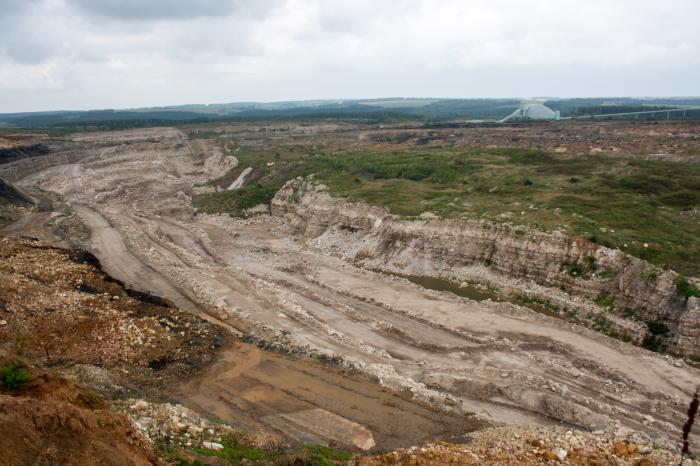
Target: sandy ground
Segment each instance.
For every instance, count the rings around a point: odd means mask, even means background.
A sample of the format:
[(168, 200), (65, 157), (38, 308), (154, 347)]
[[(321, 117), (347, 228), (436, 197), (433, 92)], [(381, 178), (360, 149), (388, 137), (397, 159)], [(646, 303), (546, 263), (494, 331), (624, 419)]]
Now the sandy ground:
[[(277, 350), (328, 361), (349, 370), (371, 376), (389, 388), (456, 413), (475, 413), (491, 421), (509, 423), (563, 423), (591, 430), (632, 428), (645, 432), (658, 441), (675, 443), (689, 398), (700, 378), (698, 371), (673, 360), (618, 342), (583, 328), (521, 308), (486, 301), (477, 303), (454, 295), (424, 289), (406, 281), (363, 270), (314, 249), (291, 237), (281, 219), (264, 216), (246, 220), (194, 214), (189, 204), (193, 185), (222, 175), (231, 165), (215, 146), (198, 141), (195, 145), (174, 129), (151, 129), (117, 133), (80, 135), (80, 150), (89, 152), (79, 163), (48, 168), (23, 179), (20, 184), (58, 193), (93, 233), (84, 245), (100, 259), (107, 272), (137, 288), (165, 296), (182, 308), (203, 314), (252, 335), (260, 344)], [(246, 426), (263, 425), (293, 438), (334, 440), (320, 419), (333, 422), (325, 411), (348, 421), (343, 435), (366, 435), (365, 429), (385, 445), (396, 446), (416, 441), (418, 432), (396, 431), (392, 418), (376, 416), (378, 404), (359, 392), (358, 411), (339, 402), (348, 399), (337, 390), (345, 388), (338, 378), (323, 386), (324, 374), (298, 375), (304, 370), (270, 359), (243, 367), (234, 354), (225, 355), (208, 376), (184, 384), (178, 393), (183, 401)], [(38, 215), (7, 228), (6, 233), (41, 230), (42, 217)], [(418, 429), (438, 437), (456, 432), (450, 427), (439, 433), (434, 419)], [(418, 422), (427, 413), (420, 407), (401, 409)], [(291, 395), (272, 385), (288, 376)], [(247, 354), (255, 361), (255, 350)]]

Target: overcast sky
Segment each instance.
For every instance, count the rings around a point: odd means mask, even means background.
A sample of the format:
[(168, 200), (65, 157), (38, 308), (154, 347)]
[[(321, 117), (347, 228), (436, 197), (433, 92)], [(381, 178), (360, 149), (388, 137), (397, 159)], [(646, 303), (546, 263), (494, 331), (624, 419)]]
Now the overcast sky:
[(70, 109), (119, 108), (197, 103), (403, 96), (425, 97), (644, 96), (700, 96), (700, 0), (138, 0), (0, 0), (0, 112)]

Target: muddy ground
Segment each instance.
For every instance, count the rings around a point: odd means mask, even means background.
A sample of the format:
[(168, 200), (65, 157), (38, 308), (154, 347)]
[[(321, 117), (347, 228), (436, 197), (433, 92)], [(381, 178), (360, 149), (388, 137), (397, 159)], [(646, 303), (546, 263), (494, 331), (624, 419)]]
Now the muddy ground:
[[(358, 446), (370, 446), (369, 435), (382, 448), (411, 445), (429, 438), (451, 437), (477, 426), (473, 417), (491, 422), (542, 424), (563, 423), (588, 430), (629, 428), (641, 431), (659, 443), (673, 445), (684, 420), (686, 404), (700, 378), (697, 371), (684, 364), (526, 309), (472, 300), (422, 288), (403, 279), (370, 272), (315, 249), (294, 237), (281, 219), (264, 215), (247, 220), (195, 214), (190, 201), (196, 186), (226, 173), (236, 162), (214, 141), (189, 139), (181, 130), (163, 128), (111, 133), (80, 134), (61, 142), (61, 156), (53, 167), (43, 159), (39, 171), (1, 169), (22, 187), (57, 194), (51, 212), (35, 212), (4, 229), (4, 234), (41, 236), (44, 240), (77, 242), (97, 256), (107, 272), (135, 288), (168, 298), (178, 306), (243, 334), (258, 346), (298, 358), (283, 357), (246, 346), (229, 347), (207, 373), (173, 388), (173, 395), (186, 404), (243, 427), (268, 429), (294, 440), (348, 443), (348, 437)], [(240, 135), (240, 144), (274, 144), (277, 139), (312, 138), (334, 131), (333, 142), (372, 140), (374, 132), (340, 126), (273, 131), (265, 128), (233, 126), (220, 131)], [(678, 144), (674, 157), (688, 157), (687, 145), (698, 144), (697, 138), (679, 126), (667, 127), (657, 139), (638, 126), (621, 136), (616, 125), (606, 130), (620, 147), (633, 147), (639, 137), (653, 140), (641, 154), (651, 155)], [(372, 378), (382, 386), (405, 395), (400, 399), (368, 382), (317, 365), (307, 366), (309, 360), (321, 361), (347, 372)], [(586, 142), (570, 142), (571, 150), (584, 145), (599, 147), (601, 130), (594, 132), (586, 125)], [(568, 128), (539, 138), (546, 147), (562, 146)], [(409, 419), (416, 429), (397, 428), (396, 418)], [(482, 137), (496, 144), (503, 133)]]

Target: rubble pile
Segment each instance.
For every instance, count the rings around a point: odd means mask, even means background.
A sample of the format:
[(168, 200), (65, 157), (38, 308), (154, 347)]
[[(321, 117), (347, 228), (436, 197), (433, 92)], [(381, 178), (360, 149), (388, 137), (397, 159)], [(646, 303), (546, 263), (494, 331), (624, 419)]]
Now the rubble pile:
[[(587, 465), (646, 466), (679, 465), (680, 454), (661, 448), (649, 439), (621, 430), (614, 433), (573, 431), (560, 427), (510, 426), (487, 429), (470, 434), (466, 444), (459, 445), (442, 442), (421, 447), (413, 447), (384, 454), (357, 459), (354, 464), (360, 466), (399, 465), (403, 466), (484, 465), (520, 466), (559, 465)], [(684, 466), (700, 465), (700, 461), (687, 459), (683, 462)]]
[(112, 402), (112, 409), (126, 414), (138, 432), (152, 443), (169, 448), (204, 448), (217, 449), (225, 438), (235, 438), (243, 444), (258, 448), (274, 446), (276, 442), (271, 438), (261, 433), (250, 434), (239, 431), (226, 424), (209, 421), (190, 409), (179, 404), (163, 403), (153, 403), (138, 398)]
[(224, 345), (228, 337), (226, 331), (190, 314), (179, 311), (165, 300), (125, 289), (121, 283), (104, 274), (94, 256), (81, 251), (53, 248), (28, 239), (0, 238), (0, 347), (15, 352), (21, 352), (35, 362), (56, 367), (83, 383), (107, 392), (120, 393), (166, 384), (211, 361), (216, 349)]

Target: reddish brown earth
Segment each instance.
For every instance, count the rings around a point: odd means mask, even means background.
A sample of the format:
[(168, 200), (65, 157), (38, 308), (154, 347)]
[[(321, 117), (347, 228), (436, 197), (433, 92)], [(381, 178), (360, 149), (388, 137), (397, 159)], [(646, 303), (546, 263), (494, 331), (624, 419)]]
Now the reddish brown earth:
[[(141, 466), (162, 464), (159, 460), (142, 441), (125, 415), (114, 413), (108, 409), (105, 400), (81, 388), (71, 381), (33, 367), (31, 379), (23, 386), (14, 390), (9, 390), (0, 385), (0, 464), (11, 466), (36, 465), (80, 465)], [(0, 368), (19, 360), (3, 350), (0, 354)], [(24, 365), (29, 366), (27, 360), (20, 360)]]

